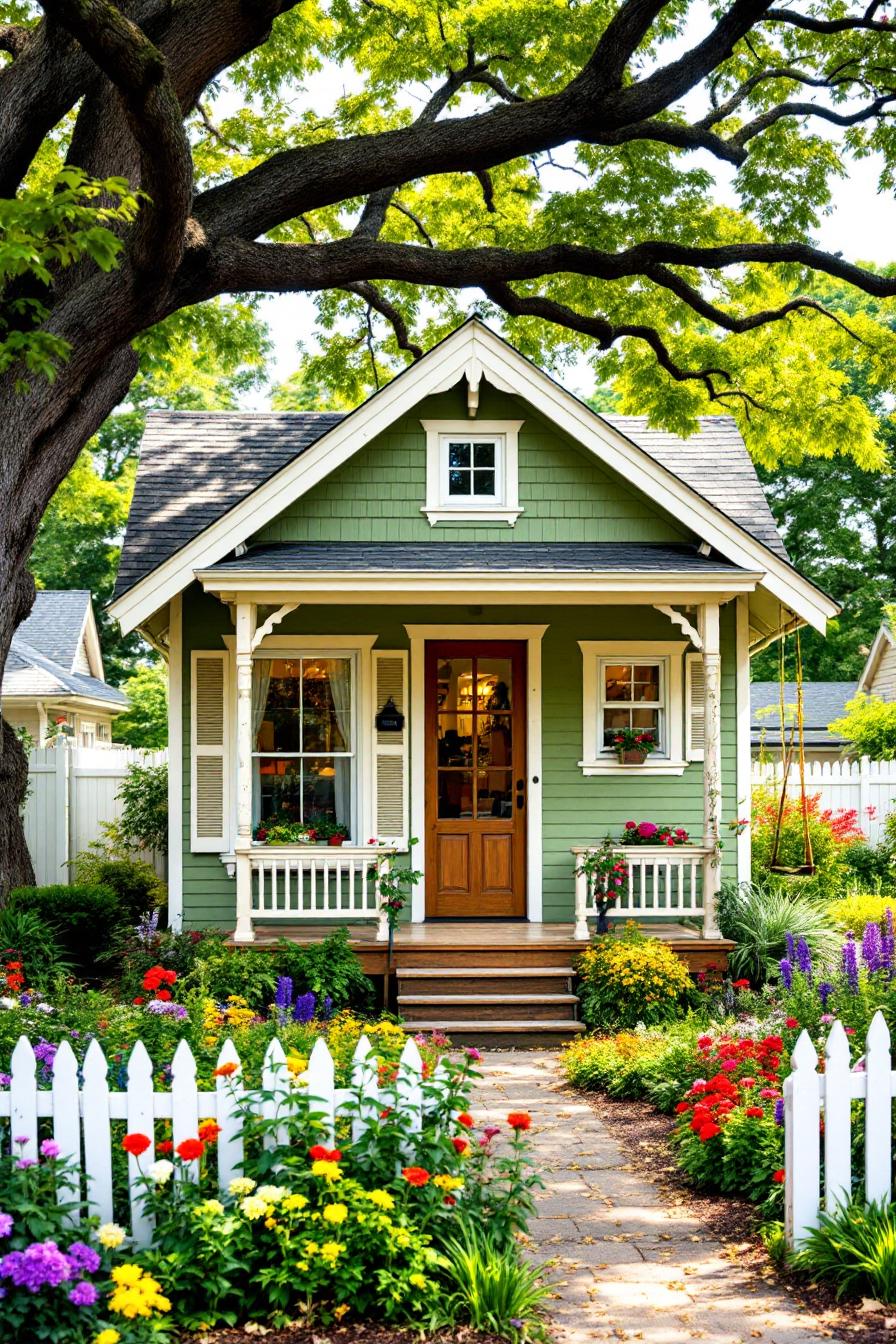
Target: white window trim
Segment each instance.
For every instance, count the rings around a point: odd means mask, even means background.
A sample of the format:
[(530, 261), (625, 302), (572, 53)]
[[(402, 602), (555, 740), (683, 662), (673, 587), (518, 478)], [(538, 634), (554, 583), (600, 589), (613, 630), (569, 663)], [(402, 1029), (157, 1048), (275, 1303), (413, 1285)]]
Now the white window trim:
[[(503, 522), (512, 527), (523, 511), (519, 504), (518, 457), (518, 434), (525, 421), (494, 421), (471, 419), (451, 421), (421, 420), (421, 424), (426, 434), (426, 504), (420, 507), (432, 526), (442, 522)], [(500, 499), (477, 506), (469, 497), (458, 497), (456, 503), (452, 503), (446, 493), (442, 461), (444, 440), (447, 436), (470, 439), (477, 436), (497, 440), (496, 469), (496, 483), (500, 480)]]
[[(687, 765), (683, 753), (683, 712), (684, 708), (683, 653), (689, 646), (687, 641), (636, 641), (578, 641), (583, 659), (583, 739), (582, 758), (578, 763), (584, 776), (626, 775), (682, 775)], [(666, 696), (665, 710), (668, 744), (666, 752), (649, 754), (642, 765), (623, 765), (600, 745), (598, 720), (600, 662), (609, 657), (622, 661), (663, 659), (665, 663)]]

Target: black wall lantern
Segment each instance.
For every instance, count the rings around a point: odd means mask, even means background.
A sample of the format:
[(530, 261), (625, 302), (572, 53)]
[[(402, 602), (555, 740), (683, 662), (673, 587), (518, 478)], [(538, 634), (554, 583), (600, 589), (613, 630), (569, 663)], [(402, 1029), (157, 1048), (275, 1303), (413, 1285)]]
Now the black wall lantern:
[(398, 733), (402, 731), (405, 723), (405, 717), (395, 704), (394, 699), (390, 696), (376, 716), (375, 721), (376, 728), (380, 732), (391, 732)]

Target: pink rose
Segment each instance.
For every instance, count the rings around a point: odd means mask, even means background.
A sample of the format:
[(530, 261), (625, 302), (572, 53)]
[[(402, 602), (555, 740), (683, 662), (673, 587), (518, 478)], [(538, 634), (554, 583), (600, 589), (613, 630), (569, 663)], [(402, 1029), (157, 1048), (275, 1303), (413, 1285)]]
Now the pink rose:
[(657, 833), (658, 827), (654, 824), (650, 822), (641, 822), (637, 827), (640, 838), (646, 838), (651, 837)]

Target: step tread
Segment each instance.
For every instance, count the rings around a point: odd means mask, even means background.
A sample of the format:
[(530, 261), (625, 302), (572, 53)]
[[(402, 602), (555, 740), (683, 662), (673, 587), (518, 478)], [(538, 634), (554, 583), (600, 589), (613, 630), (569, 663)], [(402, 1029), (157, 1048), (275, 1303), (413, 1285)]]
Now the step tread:
[(504, 967), (497, 965), (488, 967), (397, 967), (396, 972), (398, 978), (489, 978), (497, 975), (522, 978), (529, 976), (562, 977), (572, 977), (575, 973), (572, 967), (525, 967)]
[(548, 995), (542, 994), (476, 994), (462, 995), (416, 994), (399, 994), (398, 1005), (455, 1004), (516, 1004), (546, 1003), (544, 1005), (578, 1003), (578, 998), (575, 994), (553, 993)]
[(584, 1023), (565, 1019), (543, 1020), (471, 1020), (405, 1023), (405, 1029), (408, 1034), (429, 1031), (472, 1033), (477, 1032), (484, 1034), (490, 1032), (512, 1032), (523, 1035), (529, 1032), (567, 1032), (575, 1034), (586, 1030)]

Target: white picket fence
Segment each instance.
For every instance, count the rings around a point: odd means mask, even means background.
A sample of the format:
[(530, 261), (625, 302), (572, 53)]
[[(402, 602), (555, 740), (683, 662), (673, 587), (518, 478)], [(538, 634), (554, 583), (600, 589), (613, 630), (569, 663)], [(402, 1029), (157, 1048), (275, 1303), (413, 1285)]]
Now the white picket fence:
[(8, 1141), (17, 1156), (35, 1159), (39, 1154), (39, 1120), (48, 1118), (61, 1156), (75, 1162), (79, 1175), (77, 1190), (66, 1184), (59, 1192), (60, 1203), (83, 1197), (102, 1223), (113, 1220), (113, 1121), (125, 1121), (125, 1132), (146, 1134), (151, 1145), (142, 1156), (127, 1158), (131, 1235), (138, 1246), (151, 1244), (154, 1223), (143, 1205), (141, 1176), (155, 1159), (156, 1121), (169, 1119), (175, 1148), (185, 1139), (196, 1137), (200, 1120), (213, 1119), (222, 1128), (214, 1147), (219, 1188), (224, 1192), (242, 1167), (244, 1108), (273, 1121), (284, 1121), (263, 1139), (268, 1148), (288, 1143), (288, 1108), (298, 1086), (309, 1100), (315, 1126), (312, 1142), (334, 1143), (336, 1116), (352, 1114), (352, 1142), (357, 1142), (385, 1105), (401, 1113), (408, 1139), (422, 1130), (424, 1116), (438, 1104), (438, 1090), (447, 1083), (447, 1073), (440, 1063), (424, 1091), (422, 1057), (412, 1037), (404, 1045), (394, 1082), (380, 1086), (377, 1062), (367, 1037), (362, 1035), (353, 1055), (350, 1088), (336, 1088), (334, 1059), (322, 1037), (314, 1044), (306, 1071), (293, 1081), (281, 1043), (274, 1037), (265, 1053), (258, 1099), (243, 1084), (240, 1058), (230, 1038), (224, 1042), (216, 1065), (235, 1064), (235, 1072), (214, 1079), (214, 1090), (199, 1090), (196, 1061), (186, 1040), (179, 1042), (172, 1059), (170, 1092), (155, 1091), (152, 1059), (141, 1040), (134, 1045), (127, 1064), (126, 1091), (110, 1091), (108, 1062), (97, 1040), (90, 1042), (80, 1071), (70, 1043), (63, 1041), (54, 1055), (51, 1090), (39, 1089), (35, 1053), (27, 1036), (20, 1037), (12, 1056), (10, 1089), (0, 1093), (0, 1121), (9, 1118)]
[[(102, 823), (115, 821), (121, 816), (122, 804), (116, 797), (131, 764), (158, 765), (167, 762), (167, 751), (154, 752), (123, 748), (104, 748), (71, 746), (61, 739), (56, 746), (33, 749), (29, 759), (29, 793), (24, 816), (25, 834), (38, 885), (68, 883), (71, 879), (70, 860), (102, 837)], [(164, 858), (147, 854), (160, 874), (164, 877)]]
[[(784, 1081), (785, 1123), (785, 1228), (788, 1244), (799, 1250), (812, 1230), (818, 1226), (821, 1206), (830, 1214), (850, 1199), (852, 1190), (851, 1102), (858, 1101), (864, 1105), (864, 1189), (866, 1202), (889, 1201), (892, 1186), (891, 1107), (896, 1090), (896, 1074), (892, 1070), (889, 1029), (880, 1010), (873, 1017), (865, 1041), (865, 1055), (858, 1065), (851, 1065), (849, 1040), (839, 1019), (832, 1024), (824, 1050), (824, 1073), (818, 1073), (819, 1057), (807, 1031), (801, 1032), (791, 1056), (792, 1071)], [(824, 1114), (824, 1171), (822, 1192), (822, 1140), (819, 1125)]]
[[(883, 824), (888, 814), (896, 809), (896, 761), (873, 761), (865, 757), (857, 761), (814, 762), (806, 765), (805, 776), (807, 794), (820, 794), (823, 808), (857, 810), (859, 823), (866, 833), (871, 844), (876, 845), (881, 839)], [(752, 782), (754, 787), (761, 784), (779, 786), (782, 776), (781, 761), (763, 762), (754, 761), (752, 769)], [(788, 777), (788, 793), (798, 798), (800, 791), (800, 780), (798, 767), (792, 763)]]

